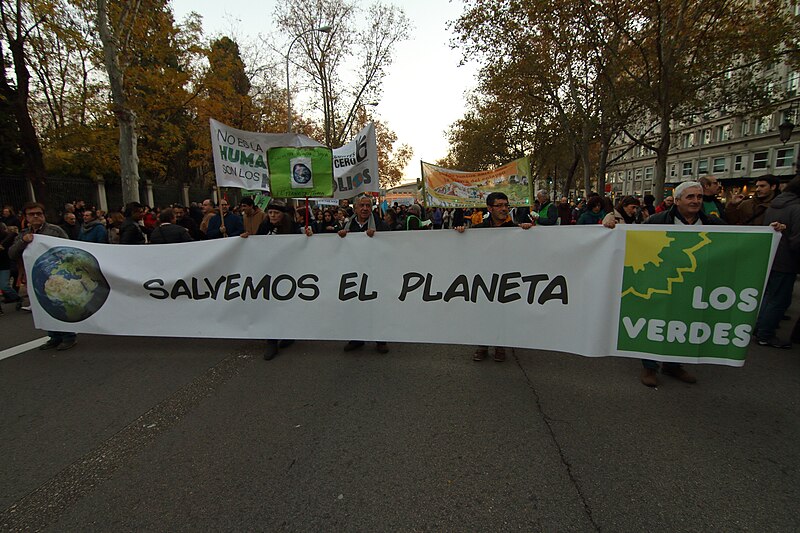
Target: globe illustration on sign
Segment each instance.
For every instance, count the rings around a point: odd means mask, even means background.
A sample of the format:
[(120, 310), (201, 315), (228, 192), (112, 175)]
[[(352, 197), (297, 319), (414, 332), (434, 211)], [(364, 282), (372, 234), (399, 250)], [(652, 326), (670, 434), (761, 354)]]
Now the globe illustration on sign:
[(293, 178), (297, 183), (301, 184), (305, 184), (312, 180), (312, 173), (308, 166), (302, 163), (294, 164), (293, 171)]
[(100, 309), (107, 299), (110, 292), (109, 284), (101, 272), (98, 262), (94, 256), (83, 250), (70, 247), (56, 247), (47, 251), (36, 260), (32, 269), (32, 285), (38, 302), (49, 315), (58, 320), (66, 322), (77, 322), (87, 319)]

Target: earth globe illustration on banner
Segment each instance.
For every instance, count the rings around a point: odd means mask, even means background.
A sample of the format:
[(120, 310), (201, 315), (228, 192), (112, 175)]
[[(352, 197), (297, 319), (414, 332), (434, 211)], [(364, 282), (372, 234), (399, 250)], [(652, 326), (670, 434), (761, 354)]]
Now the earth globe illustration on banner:
[(109, 284), (102, 273), (97, 259), (86, 251), (71, 247), (55, 247), (42, 254), (35, 262), (32, 269), (32, 284), (37, 300), (43, 309), (52, 317), (63, 322), (79, 322), (88, 318), (98, 311), (106, 301), (110, 292)]

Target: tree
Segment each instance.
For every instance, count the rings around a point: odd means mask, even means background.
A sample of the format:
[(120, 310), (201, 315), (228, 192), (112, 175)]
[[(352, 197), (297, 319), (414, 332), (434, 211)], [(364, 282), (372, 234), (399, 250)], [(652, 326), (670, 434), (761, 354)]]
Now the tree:
[[(610, 1), (594, 2), (585, 1), (587, 28), (602, 34), (602, 28), (610, 28), (622, 37), (614, 46), (606, 48), (609, 64), (644, 110), (646, 119), (633, 125), (639, 130), (627, 135), (634, 141), (656, 152), (654, 187), (657, 201), (662, 200), (673, 122), (686, 120), (698, 114), (737, 107), (741, 110), (763, 103), (768, 96), (764, 92), (771, 80), (763, 74), (762, 66), (788, 52), (797, 53), (798, 28), (795, 20), (782, 0), (706, 0), (699, 2), (684, 0), (646, 0), (619, 2)], [(652, 126), (655, 135), (647, 135)], [(604, 46), (599, 40), (595, 46)]]
[[(108, 74), (113, 105), (112, 109), (119, 126), (119, 152), (123, 197), (123, 203), (139, 201), (139, 178), (137, 144), (138, 139), (136, 115), (128, 102), (125, 86), (123, 66), (120, 61), (120, 56), (128, 46), (132, 30), (138, 16), (141, 5), (140, 0), (122, 0), (115, 14), (109, 12), (108, 0), (97, 0), (97, 26), (103, 49), (104, 64)], [(114, 16), (113, 22), (109, 23), (110, 16)]]
[[(9, 104), (17, 125), (19, 145), (25, 162), (25, 175), (32, 185), (38, 201), (45, 202), (47, 195), (45, 170), (42, 150), (29, 107), (31, 76), (27, 61), (26, 48), (32, 31), (47, 17), (47, 6), (36, 3), (24, 3), (20, 0), (0, 0), (0, 22), (2, 29), (0, 42), (0, 97)], [(13, 67), (14, 78), (10, 79), (7, 72)], [(8, 65), (7, 48), (11, 55), (11, 65)]]
[[(334, 148), (345, 144), (356, 131), (355, 120), (358, 110), (365, 102), (378, 101), (381, 93), (381, 85), (387, 68), (391, 63), (395, 44), (409, 37), (410, 25), (403, 11), (394, 6), (375, 3), (366, 10), (366, 26), (357, 30), (358, 5), (344, 0), (286, 0), (286, 4), (280, 4), (276, 10), (277, 24), (291, 37), (301, 36), (298, 42), (302, 51), (302, 57), (297, 64), (311, 79), (311, 83), (321, 103), (324, 143)], [(352, 76), (346, 80), (345, 70), (352, 64), (358, 65)], [(328, 33), (316, 32), (307, 30), (327, 26), (333, 29)]]
[[(606, 96), (613, 91), (617, 78), (607, 76), (607, 51), (595, 45), (599, 39), (596, 33), (587, 31), (582, 0), (567, 0), (553, 4), (546, 2), (493, 2), (489, 0), (473, 0), (453, 26), (464, 50), (464, 56), (482, 63), (479, 91), (494, 102), (518, 113), (525, 109), (536, 109), (536, 115), (524, 115), (529, 121), (546, 114), (550, 118), (540, 131), (547, 132), (552, 124), (561, 129), (557, 138), (565, 138), (574, 144), (572, 151), (582, 165), (584, 189), (587, 194), (591, 191), (592, 176), (598, 175), (598, 187), (602, 191), (605, 158), (594, 157), (598, 145), (607, 147), (613, 137), (621, 131), (621, 124), (612, 118), (621, 106)], [(506, 115), (504, 122), (495, 126), (516, 129), (513, 115)], [(566, 186), (571, 189), (575, 166), (571, 164)], [(601, 35), (610, 44), (616, 37), (611, 31)]]

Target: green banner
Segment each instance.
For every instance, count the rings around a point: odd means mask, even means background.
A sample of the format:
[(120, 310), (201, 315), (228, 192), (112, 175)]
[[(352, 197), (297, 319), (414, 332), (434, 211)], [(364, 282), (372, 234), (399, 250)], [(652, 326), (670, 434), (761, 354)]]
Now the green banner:
[(268, 165), (269, 169), (271, 196), (281, 198), (328, 197), (333, 196), (333, 175), (332, 150), (326, 147), (313, 147), (291, 148), (271, 148), (268, 152)]
[(772, 235), (767, 233), (682, 232), (678, 231), (628, 231), (627, 235), (617, 345), (618, 350), (671, 356), (675, 360), (685, 357), (706, 362), (722, 359), (744, 361), (756, 318), (769, 262)]
[(264, 194), (262, 191), (252, 190), (242, 190), (241, 193), (243, 197), (251, 197), (254, 201), (255, 205), (259, 207), (260, 209), (265, 210), (271, 199), (271, 198), (268, 194)]

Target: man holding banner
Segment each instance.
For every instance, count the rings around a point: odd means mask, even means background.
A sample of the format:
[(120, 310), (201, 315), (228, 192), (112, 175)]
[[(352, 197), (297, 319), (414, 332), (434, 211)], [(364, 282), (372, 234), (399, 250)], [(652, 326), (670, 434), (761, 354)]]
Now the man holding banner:
[(220, 200), (219, 209), (220, 213), (213, 216), (209, 219), (208, 228), (206, 234), (209, 239), (237, 236), (244, 232), (244, 227), (241, 218), (236, 214), (229, 212), (229, 203), (227, 199)]
[[(489, 211), (489, 216), (481, 223), (477, 225), (473, 225), (473, 228), (519, 227), (525, 230), (529, 229), (534, 225), (530, 223), (517, 224), (508, 218), (510, 205), (507, 195), (501, 192), (492, 192), (487, 196), (486, 201), (487, 207)], [(489, 350), (488, 346), (478, 346), (473, 355), (473, 361), (479, 362), (484, 360), (488, 355)], [(505, 347), (496, 346), (495, 351), (494, 360), (498, 362), (504, 362), (506, 359)], [(465, 231), (465, 226), (460, 226), (453, 228), (461, 234)]]
[[(368, 237), (373, 237), (376, 231), (388, 231), (389, 229), (384, 221), (374, 216), (372, 210), (372, 199), (368, 196), (363, 196), (358, 199), (355, 208), (355, 212), (353, 217), (346, 227), (338, 232), (338, 235), (343, 238), (350, 232), (365, 232)], [(362, 348), (366, 343), (361, 340), (351, 340), (344, 346), (344, 351), (351, 351)], [(389, 351), (388, 345), (385, 341), (376, 341), (376, 350), (383, 355)]]

